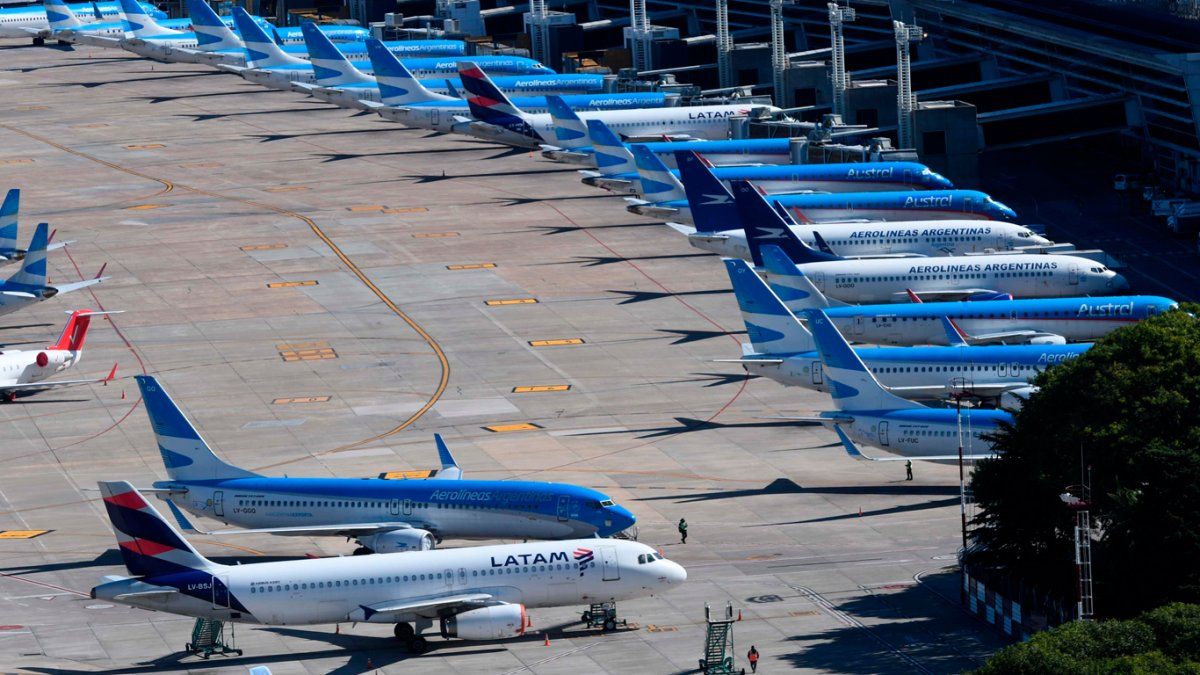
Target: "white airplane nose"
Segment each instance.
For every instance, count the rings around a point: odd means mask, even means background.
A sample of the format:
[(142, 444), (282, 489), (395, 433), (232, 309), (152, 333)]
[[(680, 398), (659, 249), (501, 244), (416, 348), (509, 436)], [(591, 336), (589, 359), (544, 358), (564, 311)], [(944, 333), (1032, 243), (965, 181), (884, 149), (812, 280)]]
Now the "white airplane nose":
[(665, 561), (669, 565), (665, 571), (664, 577), (669, 585), (675, 585), (682, 584), (687, 578), (687, 571), (680, 565), (672, 561)]

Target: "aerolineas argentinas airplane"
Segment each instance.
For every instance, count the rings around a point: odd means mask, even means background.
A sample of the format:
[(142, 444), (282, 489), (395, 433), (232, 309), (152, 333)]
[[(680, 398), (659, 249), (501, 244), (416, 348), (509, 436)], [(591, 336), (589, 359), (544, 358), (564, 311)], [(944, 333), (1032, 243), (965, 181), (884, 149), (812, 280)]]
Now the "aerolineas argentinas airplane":
[[(896, 395), (915, 400), (938, 400), (962, 395), (994, 402), (1007, 409), (1018, 409), (1036, 388), (1029, 381), (1043, 370), (1078, 357), (1092, 347), (1092, 343), (998, 346), (971, 346), (952, 320), (943, 317), (942, 321), (950, 346), (924, 346), (904, 348), (857, 346), (853, 349), (883, 386)], [(820, 391), (830, 391), (812, 336), (745, 261), (725, 258), (725, 265), (751, 342), (742, 345), (743, 356), (736, 361), (748, 372), (764, 376), (789, 386), (799, 386)]]
[[(1051, 241), (1037, 234), (1024, 225), (999, 221), (962, 220), (908, 221), (897, 222), (796, 224), (789, 217), (783, 222), (801, 241), (843, 258), (952, 256), (983, 252), (1033, 248), (1051, 245)], [(752, 256), (732, 195), (695, 152), (678, 153), (677, 164), (695, 227), (668, 223), (674, 229), (686, 235), (693, 246), (725, 256), (751, 260)]]
[[(29, 250), (17, 247), (20, 189), (13, 188), (8, 191), (4, 200), (0, 207), (0, 266), (24, 259)], [(47, 244), (47, 251), (55, 250), (65, 247), (66, 242)]]
[[(54, 18), (48, 15), (48, 7), (40, 4), (26, 6), (0, 9), (0, 38), (10, 38), (27, 37), (35, 39), (35, 43), (51, 36), (51, 28)], [(105, 21), (120, 19), (120, 8), (118, 2), (99, 2), (94, 5), (95, 11), (92, 3), (80, 3), (73, 6), (73, 10), (83, 15), (83, 23), (102, 20), (94, 15), (97, 11)], [(166, 18), (166, 14), (146, 3), (145, 9), (162, 18)]]
[(526, 627), (526, 608), (589, 604), (650, 596), (684, 583), (687, 571), (644, 544), (621, 540), (587, 539), (441, 550), (404, 554), (295, 560), (230, 566), (215, 563), (198, 554), (128, 482), (100, 482), (100, 489), (130, 578), (109, 576), (91, 590), (91, 597), (151, 610), (202, 618), (265, 625), (302, 625), (356, 622), (395, 623), (395, 635), (417, 653), (426, 647), (420, 633), (438, 620), (443, 637), (486, 640), (519, 637)]
[(1087, 258), (1055, 254), (988, 254), (927, 259), (901, 258), (877, 258), (845, 259), (813, 250), (796, 238), (781, 217), (749, 183), (735, 180), (733, 191), (741, 222), (746, 231), (753, 261), (762, 267), (761, 247), (769, 243), (781, 247), (797, 268), (828, 296), (847, 303), (872, 303), (905, 301), (911, 293), (923, 299), (961, 299), (980, 296), (1053, 297), (1118, 291), (1127, 287), (1127, 282), (1118, 274)]
[[(463, 61), (459, 65), (459, 76), (470, 95), (468, 99), (470, 113), (476, 120), (464, 130), (474, 136), (520, 147), (538, 147), (548, 142), (563, 146), (568, 135), (575, 142), (587, 138), (584, 132), (557, 129), (552, 113), (530, 114), (517, 107), (489, 78), (480, 67), (487, 64)], [(597, 119), (605, 122), (611, 130), (627, 138), (660, 138), (664, 136), (711, 139), (728, 138), (730, 130), (729, 119), (735, 116), (779, 113), (781, 109), (768, 105), (741, 104), (735, 105), (682, 106), (650, 109), (618, 110), (600, 110), (581, 113), (577, 118), (583, 120)], [(547, 107), (551, 110), (557, 108), (573, 115), (569, 107), (558, 96), (546, 96)]]
[(984, 436), (997, 432), (1003, 424), (1012, 424), (1012, 414), (1004, 410), (932, 408), (895, 395), (882, 386), (820, 309), (805, 312), (829, 387), (836, 411), (821, 412), (820, 416), (796, 419), (819, 422), (833, 428), (848, 453), (855, 457), (871, 459), (860, 451), (855, 441), (902, 455), (899, 459), (956, 460), (961, 441), (964, 458), (980, 458), (992, 456), (992, 442)]
[(47, 285), (47, 253), (49, 230), (47, 223), (42, 223), (37, 226), (28, 250), (23, 257), (21, 268), (9, 278), (0, 282), (0, 315), (12, 313), (28, 305), (100, 283), (109, 277), (103, 277), (103, 266), (95, 278), (66, 284)]
[[(432, 479), (390, 479), (265, 477), (223, 462), (213, 452), (154, 378), (140, 374), (136, 378), (170, 479), (153, 485), (158, 494), (188, 511), (247, 529), (219, 531), (219, 535), (253, 532), (295, 536), (335, 536), (356, 538), (362, 548), (355, 553), (386, 553), (433, 548), (435, 541), (445, 538), (559, 539), (612, 535), (633, 526), (636, 518), (601, 492), (568, 484), (526, 481), (465, 480), (445, 444), (436, 436), (443, 469)], [(184, 529), (193, 529), (181, 519)]]

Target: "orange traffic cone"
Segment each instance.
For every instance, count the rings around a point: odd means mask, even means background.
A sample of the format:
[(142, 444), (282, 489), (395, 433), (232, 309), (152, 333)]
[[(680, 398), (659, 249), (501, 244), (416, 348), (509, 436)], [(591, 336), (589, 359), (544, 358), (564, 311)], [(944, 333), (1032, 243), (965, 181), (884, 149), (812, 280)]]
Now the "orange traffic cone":
[(340, 636), (340, 624), (336, 624), (338, 625), (335, 625), (335, 634), (339, 634)]
[(742, 611), (739, 607), (737, 619), (739, 622), (743, 620), (742, 615)]
[(548, 632), (544, 632), (544, 646), (548, 647), (552, 645), (551, 644)]
[(861, 506), (860, 505), (858, 514), (860, 518), (861, 517), (863, 516), (863, 510)]
[(125, 392), (123, 389), (121, 395), (121, 400), (125, 400), (126, 397)]

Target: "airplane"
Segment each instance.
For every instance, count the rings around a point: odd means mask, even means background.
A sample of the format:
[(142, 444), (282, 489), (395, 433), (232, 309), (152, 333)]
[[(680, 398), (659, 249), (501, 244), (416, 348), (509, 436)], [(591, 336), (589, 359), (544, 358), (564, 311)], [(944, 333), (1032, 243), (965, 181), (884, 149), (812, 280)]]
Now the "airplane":
[[(0, 266), (9, 264), (24, 259), (29, 250), (17, 247), (20, 189), (13, 188), (8, 191), (4, 200), (0, 207)], [(50, 251), (64, 248), (68, 242), (47, 244), (46, 250)]]
[[(830, 222), (869, 221), (953, 220), (972, 219), (1000, 221), (1017, 217), (1013, 210), (980, 191), (929, 189), (920, 191), (904, 190), (840, 192), (819, 194), (769, 194), (768, 198), (801, 224)], [(626, 197), (627, 212), (689, 224), (694, 220), (683, 186), (656, 155), (636, 146), (632, 146), (643, 194), (641, 198)]]
[(119, 0), (129, 35), (117, 43), (121, 48), (143, 57), (165, 62), (185, 61), (190, 60), (185, 50), (195, 50), (198, 44), (197, 36), (194, 32), (167, 28), (159, 24), (139, 6), (135, 0)]
[(74, 13), (71, 7), (62, 0), (44, 0), (46, 15), (49, 22), (50, 36), (62, 42), (110, 48), (119, 47), (119, 42), (127, 37), (127, 23), (118, 15), (114, 21), (105, 20), (98, 11), (92, 13), (91, 20), (86, 22)]
[[(477, 121), (470, 123), (465, 130), (470, 135), (519, 147), (537, 147), (553, 141), (561, 145), (572, 139), (586, 138), (584, 120), (598, 119), (605, 122), (614, 132), (631, 139), (670, 136), (684, 138), (724, 138), (729, 136), (729, 119), (735, 116), (779, 113), (781, 109), (768, 105), (744, 105), (679, 106), (645, 110), (606, 110), (585, 112), (578, 116), (557, 96), (547, 95), (548, 114), (530, 114), (517, 107), (488, 77), (481, 68), (487, 66), (477, 61), (460, 63), (459, 76), (470, 95), (468, 99), (470, 112)], [(561, 115), (571, 116), (577, 123), (570, 128), (559, 127), (554, 118)]]
[(777, 246), (763, 246), (762, 253), (768, 285), (793, 313), (821, 307), (848, 339), (874, 344), (903, 346), (950, 344), (942, 323), (945, 318), (952, 319), (970, 345), (1023, 344), (1043, 345), (1096, 340), (1117, 329), (1177, 308), (1179, 304), (1167, 298), (1154, 296), (1109, 296), (1015, 299), (1010, 298), (945, 302), (924, 302), (910, 293), (910, 303), (851, 305), (827, 298)]
[[(784, 164), (714, 167), (692, 150), (691, 155), (707, 166), (717, 181), (749, 180), (767, 194), (819, 192), (854, 192), (941, 189), (953, 188), (953, 184), (943, 176), (916, 162), (833, 163), (829, 164)], [(612, 132), (597, 137), (591, 123), (604, 124), (596, 119), (588, 122), (588, 134), (591, 139), (598, 170), (581, 170), (581, 183), (611, 191), (637, 195), (642, 194), (642, 186), (633, 151)], [(653, 152), (639, 146), (636, 151), (645, 154), (652, 162), (660, 164), (677, 198), (685, 195), (679, 169), (669, 170)], [(613, 169), (631, 165), (627, 172)]]
[[(354, 554), (383, 553), (431, 549), (444, 538), (563, 539), (613, 535), (634, 525), (636, 517), (601, 492), (572, 485), (545, 482), (466, 479), (440, 436), (435, 436), (443, 468), (433, 479), (394, 479), (266, 477), (223, 462), (213, 452), (153, 376), (139, 375), (136, 379), (170, 479), (153, 485), (160, 497), (187, 511), (245, 529), (226, 530), (204, 534), (268, 533), (284, 536), (336, 536), (356, 539), (360, 546)], [(184, 530), (195, 530), (179, 512), (180, 523)]]
[[(1036, 390), (1029, 380), (1048, 368), (1074, 359), (1091, 348), (1092, 342), (1061, 345), (969, 346), (965, 335), (950, 319), (943, 317), (942, 322), (950, 346), (891, 347), (857, 346), (853, 349), (869, 370), (891, 393), (913, 400), (940, 400), (964, 396), (994, 403), (1005, 409), (1015, 409)], [(751, 342), (742, 344), (742, 357), (736, 361), (748, 372), (764, 376), (788, 386), (799, 386), (820, 391), (830, 391), (811, 334), (745, 261), (725, 258), (724, 262)]]
[(423, 652), (427, 644), (421, 633), (438, 621), (442, 637), (472, 640), (494, 640), (521, 636), (527, 625), (527, 608), (581, 605), (653, 596), (684, 583), (687, 571), (645, 544), (625, 540), (587, 539), (474, 547), (370, 556), (303, 559), (233, 565), (216, 564), (200, 555), (131, 484), (124, 481), (98, 482), (128, 576), (106, 576), (90, 591), (90, 597), (154, 611), (214, 620), (274, 626), (360, 622), (394, 624), (394, 635), (414, 653)]
[(19, 270), (7, 279), (0, 282), (0, 315), (6, 315), (32, 304), (100, 283), (110, 277), (103, 277), (103, 266), (95, 278), (65, 284), (47, 285), (46, 257), (48, 238), (48, 225), (42, 222), (37, 227)]
[(73, 311), (58, 340), (53, 344), (39, 350), (5, 350), (0, 353), (0, 398), (8, 402), (14, 401), (19, 395), (54, 389), (90, 384), (106, 384), (114, 379), (117, 367), (116, 363), (105, 378), (97, 379), (42, 381), (47, 378), (74, 366), (80, 361), (91, 317), (120, 313), (111, 311), (95, 312), (88, 310)]
[[(372, 68), (378, 74), (374, 77), (364, 74), (345, 58), (338, 49), (318, 32), (310, 30), (308, 48), (315, 66), (316, 86), (309, 92), (315, 97), (331, 102), (351, 97), (340, 96), (344, 87), (359, 90), (379, 87), (378, 79), (383, 78), (383, 87), (398, 87), (431, 100), (391, 109), (354, 99), (349, 107), (374, 110), (385, 118), (432, 130), (450, 132), (457, 117), (469, 115), (467, 102), (463, 99), (437, 95), (425, 89), (398, 58), (379, 41), (371, 40), (366, 45), (371, 56)], [(637, 107), (660, 107), (666, 103), (666, 95), (659, 92), (627, 94), (600, 93), (563, 97), (583, 107), (599, 109), (611, 109)], [(531, 106), (545, 108), (545, 96), (517, 98)], [(403, 113), (404, 117), (393, 117), (391, 113)], [(406, 117), (410, 111), (416, 113), (415, 117)], [(378, 75), (380, 67), (386, 75)], [(326, 97), (327, 92), (339, 95)]]
[[(40, 4), (8, 8), (0, 8), (0, 38), (16, 38), (31, 37), (36, 45), (44, 44), (45, 38), (52, 36), (51, 22), (57, 20), (49, 16), (47, 6)], [(81, 22), (85, 24), (101, 20), (94, 15), (98, 13), (104, 20), (120, 18), (121, 11), (117, 1), (93, 3), (78, 3), (70, 7), (75, 12), (82, 14)], [(160, 18), (166, 18), (166, 14), (162, 12), (149, 3), (141, 3), (144, 10)]]
[[(958, 460), (961, 446), (964, 459), (981, 459), (994, 456), (990, 435), (999, 431), (1003, 424), (1013, 424), (1013, 414), (1004, 410), (975, 408), (931, 408), (892, 393), (880, 383), (820, 309), (804, 311), (805, 317), (821, 360), (836, 411), (825, 411), (814, 417), (789, 418), (803, 421), (818, 422), (834, 431), (848, 454), (855, 458), (875, 460)], [(863, 453), (856, 442), (901, 455), (897, 457), (876, 458)]]
[[(898, 221), (883, 223), (844, 223), (798, 224), (780, 214), (786, 225), (805, 244), (845, 258), (884, 257), (937, 257), (1050, 246), (1052, 242), (1023, 225), (1001, 221), (962, 220)], [(741, 221), (732, 195), (705, 164), (699, 154), (693, 151), (679, 154), (676, 161), (695, 227), (674, 223), (667, 224), (687, 237), (692, 246), (724, 256), (752, 260), (744, 229), (737, 226)], [(604, 162), (608, 152), (597, 150), (597, 159)], [(639, 150), (644, 155), (650, 151)]]
[(811, 249), (796, 237), (776, 210), (746, 181), (733, 181), (733, 194), (755, 266), (763, 266), (761, 246), (768, 243), (778, 245), (801, 272), (829, 297), (848, 303), (900, 302), (907, 299), (910, 293), (922, 299), (963, 299), (975, 297), (993, 298), (1003, 294), (1015, 297), (1053, 297), (1117, 291), (1128, 287), (1127, 281), (1117, 273), (1090, 259), (1061, 254), (998, 253), (925, 259), (903, 258), (871, 258), (847, 259)]
[[(699, 152), (714, 166), (781, 164), (796, 163), (792, 151), (792, 138), (782, 138), (675, 141), (651, 141), (641, 143), (671, 168), (678, 168), (675, 164), (675, 152)], [(547, 159), (591, 167), (596, 166), (593, 146), (589, 134), (589, 144), (569, 149), (543, 145), (542, 156)]]

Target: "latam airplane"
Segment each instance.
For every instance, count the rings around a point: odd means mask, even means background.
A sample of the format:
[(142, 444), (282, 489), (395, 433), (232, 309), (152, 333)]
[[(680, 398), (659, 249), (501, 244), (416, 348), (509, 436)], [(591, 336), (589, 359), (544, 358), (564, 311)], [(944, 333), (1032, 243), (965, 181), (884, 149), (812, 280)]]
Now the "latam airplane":
[(527, 608), (580, 605), (653, 596), (684, 583), (686, 570), (642, 543), (621, 540), (591, 539), (476, 547), (359, 557), (337, 557), (232, 565), (217, 564), (203, 557), (126, 481), (98, 483), (129, 576), (107, 576), (91, 590), (90, 597), (149, 610), (207, 619), (273, 626), (364, 622), (393, 624), (396, 638), (417, 654), (427, 647), (421, 633), (438, 621), (442, 637), (492, 641), (520, 636), (528, 625)]
[(993, 457), (992, 442), (985, 436), (999, 432), (1001, 425), (1013, 423), (1013, 414), (1003, 410), (971, 408), (931, 408), (892, 393), (880, 383), (821, 310), (806, 310), (805, 316), (823, 365), (824, 376), (828, 382), (836, 411), (822, 412), (819, 416), (795, 418), (806, 421), (815, 421), (833, 429), (849, 454), (857, 458), (876, 459), (862, 453), (855, 441), (901, 455), (895, 459), (949, 460), (958, 458), (958, 449), (962, 443), (964, 460)]
[[(669, 107), (646, 110), (606, 110), (585, 112), (578, 116), (557, 96), (547, 96), (548, 114), (530, 114), (514, 105), (480, 68), (487, 66), (477, 61), (460, 63), (459, 74), (468, 93), (469, 112), (477, 119), (465, 130), (478, 137), (520, 147), (538, 147), (545, 143), (565, 144), (568, 137), (576, 141), (587, 136), (584, 120), (598, 119), (605, 122), (613, 131), (631, 139), (670, 136), (684, 138), (727, 138), (730, 130), (729, 119), (735, 116), (779, 113), (781, 109), (767, 105), (725, 105)], [(564, 130), (557, 126), (552, 116), (557, 114), (570, 115), (578, 122), (573, 128)]]
[[(356, 554), (428, 550), (443, 538), (561, 539), (612, 535), (630, 528), (637, 519), (605, 494), (575, 485), (530, 481), (466, 480), (441, 438), (435, 436), (443, 467), (433, 480), (392, 479), (266, 477), (223, 462), (213, 452), (153, 376), (140, 375), (136, 378), (170, 480), (153, 484), (160, 497), (188, 511), (245, 529), (211, 532), (206, 534), (266, 533), (287, 536), (336, 536), (356, 539), (361, 547)], [(183, 529), (195, 530), (179, 513)]]
[(934, 259), (888, 258), (845, 259), (811, 249), (795, 236), (777, 212), (748, 182), (733, 181), (733, 194), (755, 264), (762, 267), (761, 245), (771, 244), (779, 245), (800, 271), (828, 296), (846, 303), (900, 302), (914, 294), (923, 299), (961, 299), (981, 296), (1052, 297), (1119, 291), (1129, 286), (1122, 276), (1089, 259), (1070, 255), (1010, 253), (947, 257)]
[(953, 320), (969, 344), (1062, 344), (1069, 342), (1096, 340), (1117, 329), (1177, 308), (1176, 301), (1156, 296), (1104, 296), (1027, 299), (1000, 299), (945, 302), (921, 302), (866, 305), (850, 305), (828, 298), (796, 267), (782, 250), (775, 246), (764, 246), (762, 250), (767, 284), (793, 313), (821, 307), (847, 338), (859, 342), (902, 346), (951, 344), (943, 324), (944, 317)]
[[(470, 116), (466, 100), (431, 93), (408, 71), (403, 62), (378, 41), (371, 40), (365, 45), (370, 53), (374, 77), (364, 74), (342, 56), (341, 52), (318, 32), (309, 30), (309, 49), (317, 78), (315, 87), (309, 92), (315, 97), (340, 105), (340, 101), (349, 99), (349, 107), (373, 110), (385, 118), (424, 128), (449, 133), (461, 117)], [(661, 91), (629, 94), (599, 93), (563, 97), (589, 109), (618, 109), (636, 107), (661, 107), (667, 100)], [(354, 98), (342, 93), (386, 87), (393, 96), (397, 88), (429, 100), (400, 107), (388, 107)], [(545, 108), (545, 96), (516, 98), (531, 106)], [(406, 116), (409, 111), (422, 113), (411, 120)], [(404, 115), (398, 118), (393, 113)]]
[[(943, 317), (942, 322), (950, 346), (925, 346), (900, 349), (892, 347), (853, 347), (856, 353), (884, 387), (896, 395), (917, 400), (942, 399), (963, 396), (994, 402), (1005, 409), (1016, 409), (1035, 389), (1029, 380), (1049, 367), (1074, 359), (1091, 348), (1092, 343), (1000, 346), (971, 346), (952, 320)], [(745, 261), (725, 258), (725, 265), (751, 342), (743, 345), (743, 356), (737, 362), (748, 372), (764, 376), (788, 386), (799, 386), (820, 391), (830, 391), (812, 336)]]
[(0, 315), (9, 314), (29, 305), (100, 283), (108, 278), (103, 276), (103, 266), (95, 278), (72, 283), (51, 285), (47, 284), (47, 267), (48, 225), (42, 222), (37, 227), (19, 270), (7, 279), (0, 282)]
[[(844, 258), (895, 257), (934, 257), (963, 255), (980, 252), (1035, 248), (1054, 244), (1023, 225), (999, 221), (960, 220), (906, 221), (882, 223), (827, 223), (798, 225), (782, 212), (785, 225), (805, 244)], [(728, 257), (752, 260), (745, 229), (727, 229), (741, 222), (732, 195), (695, 152), (679, 153), (677, 163), (695, 227), (668, 222), (671, 227), (687, 236), (692, 246)], [(597, 130), (593, 137), (611, 132)], [(597, 158), (602, 161), (606, 154), (598, 151)]]
[[(48, 15), (46, 6), (39, 4), (9, 8), (0, 8), (0, 38), (17, 38), (26, 37), (33, 38), (36, 44), (40, 44), (46, 38), (51, 36), (51, 19)], [(75, 4), (71, 9), (82, 14), (84, 23), (103, 20), (120, 19), (121, 11), (118, 2), (81, 3)], [(155, 16), (166, 19), (166, 15), (151, 4), (143, 3), (144, 11), (153, 12)], [(101, 18), (95, 17), (98, 12)]]
[[(818, 192), (856, 192), (943, 189), (953, 188), (953, 184), (943, 176), (916, 162), (784, 164), (714, 167), (706, 163), (716, 181), (749, 180), (766, 194)], [(646, 156), (646, 166), (661, 167), (662, 176), (671, 187), (673, 198), (684, 198), (684, 188), (679, 169), (669, 170), (654, 153), (637, 144), (631, 149), (609, 130), (599, 131), (601, 120), (589, 120), (587, 126), (596, 158), (597, 171), (580, 171), (584, 184), (615, 192), (639, 195), (644, 193), (633, 151)], [(694, 151), (689, 154), (702, 162), (706, 162)], [(661, 200), (666, 194), (657, 192), (656, 201)]]

